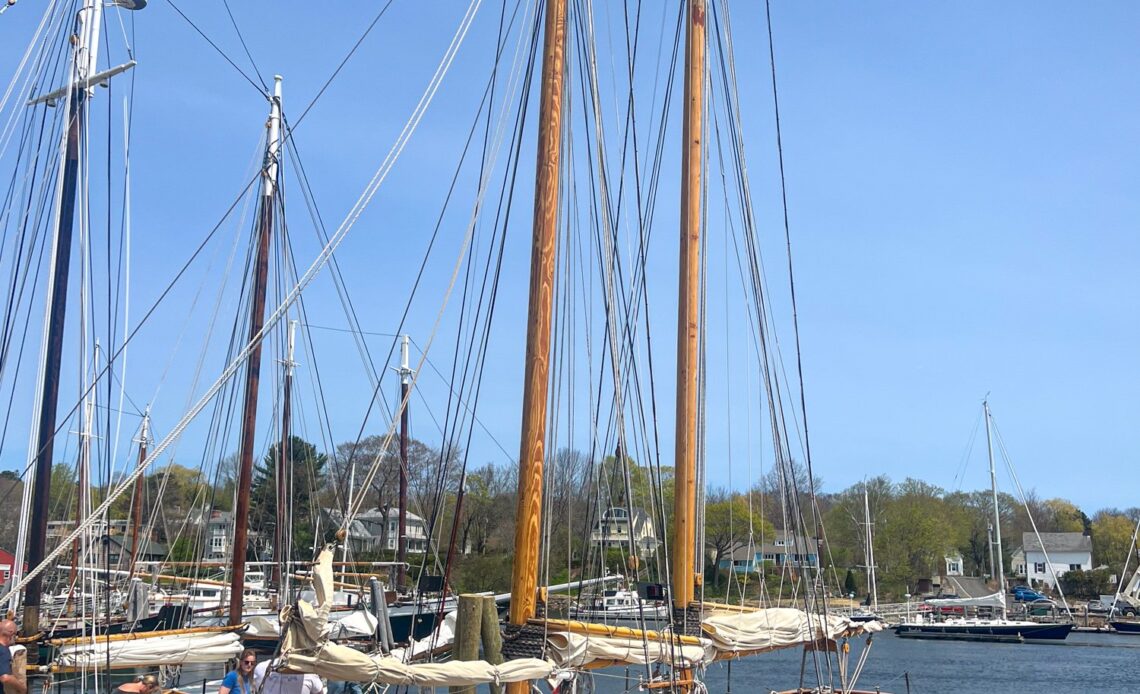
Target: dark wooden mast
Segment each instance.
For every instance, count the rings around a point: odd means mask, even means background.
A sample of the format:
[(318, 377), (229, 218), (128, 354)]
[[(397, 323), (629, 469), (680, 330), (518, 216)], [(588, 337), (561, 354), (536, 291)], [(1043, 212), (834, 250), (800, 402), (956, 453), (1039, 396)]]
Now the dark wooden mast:
[[(57, 409), (72, 240), (79, 176), (81, 136), (85, 128), (87, 99), (91, 88), (134, 66), (133, 61), (101, 73), (97, 72), (102, 0), (86, 0), (76, 16), (75, 31), (71, 37), (74, 48), (68, 86), (32, 100), (28, 104), (50, 103), (67, 96), (66, 131), (51, 276), (47, 299), (46, 333), (41, 372), (42, 388), (38, 405), (34, 458), (34, 492), (28, 534), (27, 565), (34, 568), (42, 564), (45, 555), (54, 441), (57, 425)], [(22, 626), (25, 635), (33, 635), (39, 632), (39, 609), (42, 598), (42, 573), (30, 579), (24, 589), (24, 614)], [(145, 3), (121, 3), (126, 10), (140, 9)], [(36, 662), (36, 653), (29, 654), (29, 662)]]
[[(145, 486), (145, 475), (139, 475), (136, 480), (133, 494), (131, 524), (131, 534), (130, 563), (128, 569), (128, 587), (133, 578), (138, 557), (139, 539), (139, 534), (141, 530), (142, 508)], [(147, 457), (149, 438), (149, 410), (143, 416), (139, 440), (138, 464), (140, 467)]]
[(685, 611), (693, 601), (700, 575), (695, 564), (697, 416), (699, 356), (700, 231), (701, 219), (703, 83), (705, 69), (705, 0), (689, 0), (687, 11), (686, 58), (685, 62), (681, 208), (676, 407), (675, 457), (674, 536), (672, 544), (672, 595), (674, 610)]
[(266, 156), (262, 172), (262, 191), (258, 219), (258, 239), (253, 274), (248, 340), (255, 341), (250, 350), (247, 362), (240, 446), (239, 470), (235, 511), (235, 525), (229, 607), (229, 624), (234, 625), (241, 624), (248, 538), (248, 522), (253, 463), (254, 433), (256, 422), (262, 341), (258, 336), (264, 326), (264, 312), (268, 273), (268, 260), (276, 191), (277, 154), (280, 128), (281, 78), (277, 75), (268, 124), (269, 132)]
[[(49, 292), (49, 310), (47, 340), (44, 358), (43, 388), (39, 408), (36, 442), (34, 492), (29, 528), (28, 565), (33, 568), (42, 563), (45, 555), (54, 441), (57, 425), (57, 410), (71, 250), (78, 179), (81, 134), (85, 128), (87, 95), (85, 89), (74, 89), (68, 104), (67, 131), (57, 226), (55, 238), (52, 283)], [(39, 633), (39, 610), (42, 594), (42, 573), (30, 579), (25, 589), (23, 628), (25, 636)]]
[(397, 590), (402, 589), (406, 581), (407, 541), (408, 483), (408, 450), (409, 428), (409, 394), (413, 372), (409, 364), (409, 337), (405, 334), (402, 338), (400, 376), (400, 402), (402, 406), (400, 428), (400, 442), (399, 446), (400, 464), (398, 504), (397, 551), (397, 577), (396, 586)]
[[(542, 487), (545, 449), (547, 402), (559, 195), (566, 15), (565, 0), (548, 0), (546, 4), (533, 231), (518, 487), (518, 495), (509, 621), (510, 625), (522, 625), (536, 613), (539, 548), (541, 537)], [(515, 682), (508, 685), (508, 693), (523, 694), (530, 689), (527, 682)]]

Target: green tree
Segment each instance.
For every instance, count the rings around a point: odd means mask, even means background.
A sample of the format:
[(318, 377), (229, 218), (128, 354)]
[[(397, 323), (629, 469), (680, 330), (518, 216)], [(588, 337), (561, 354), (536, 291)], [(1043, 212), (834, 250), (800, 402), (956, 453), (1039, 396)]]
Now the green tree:
[(1089, 528), (1089, 519), (1076, 505), (1064, 499), (1055, 498), (1044, 501), (1047, 512), (1046, 517), (1039, 520), (1039, 531), (1044, 532), (1087, 532)]
[(272, 542), (279, 516), (288, 518), (292, 537), (292, 559), (311, 559), (315, 540), (316, 522), (319, 516), (319, 491), (324, 488), (327, 456), (319, 452), (314, 445), (297, 436), (292, 436), (286, 449), (286, 470), (291, 472), (286, 481), (287, 496), (291, 505), (279, 515), (278, 509), (277, 465), (280, 443), (272, 444), (262, 463), (255, 468), (251, 496), (250, 529), (259, 534), (263, 542)]
[(910, 591), (919, 579), (935, 575), (952, 540), (952, 528), (946, 521), (946, 507), (941, 489), (918, 480), (908, 478), (897, 486), (895, 499), (887, 508), (877, 529), (876, 551), (877, 575), (881, 586), (887, 591), (898, 594)]
[(1115, 571), (1122, 570), (1129, 550), (1132, 545), (1132, 536), (1135, 526), (1132, 520), (1121, 514), (1111, 511), (1101, 511), (1096, 514), (1091, 523), (1094, 562), (1105, 565)]
[(844, 593), (851, 596), (857, 592), (857, 586), (854, 574), (852, 570), (848, 568), (844, 582)]

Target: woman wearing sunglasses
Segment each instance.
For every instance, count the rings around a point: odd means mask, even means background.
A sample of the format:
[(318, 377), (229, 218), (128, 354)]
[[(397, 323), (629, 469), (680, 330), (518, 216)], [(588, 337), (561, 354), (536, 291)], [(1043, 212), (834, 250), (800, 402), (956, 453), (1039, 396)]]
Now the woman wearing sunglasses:
[(219, 690), (219, 694), (255, 694), (254, 679), (254, 672), (257, 661), (255, 651), (247, 648), (240, 653), (237, 669), (228, 673), (223, 680)]

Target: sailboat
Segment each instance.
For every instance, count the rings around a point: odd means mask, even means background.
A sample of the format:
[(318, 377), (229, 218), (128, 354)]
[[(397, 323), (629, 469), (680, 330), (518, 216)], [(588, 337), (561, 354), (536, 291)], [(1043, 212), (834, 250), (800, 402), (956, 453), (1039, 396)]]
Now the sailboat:
[(876, 571), (874, 556), (873, 535), (868, 492), (864, 483), (864, 513), (865, 541), (864, 546), (865, 568), (868, 581), (868, 598), (867, 609), (854, 612), (851, 616), (854, 621), (866, 621), (882, 619), (878, 613), (878, 603)]
[(945, 639), (1002, 642), (1055, 641), (1064, 640), (1075, 626), (1072, 622), (1043, 622), (1008, 619), (1006, 612), (1006, 585), (1001, 540), (1001, 529), (991, 427), (991, 416), (987, 401), (983, 401), (983, 415), (985, 422), (994, 517), (993, 522), (998, 584), (998, 591), (990, 595), (971, 598), (932, 599), (926, 602), (933, 607), (957, 607), (974, 610), (985, 609), (994, 612), (995, 616), (952, 617), (941, 621), (925, 620), (920, 613), (915, 621), (903, 621), (895, 627), (895, 634), (901, 637), (924, 639)]
[[(281, 646), (282, 665), (291, 670), (372, 682), (432, 686), (505, 682), (514, 694), (529, 691), (528, 681), (561, 677), (586, 669), (625, 663), (660, 666), (659, 675), (641, 684), (647, 688), (690, 691), (697, 687), (697, 667), (718, 660), (728, 660), (794, 646), (826, 646), (880, 629), (876, 622), (861, 624), (826, 612), (824, 599), (810, 610), (712, 605), (697, 600), (702, 579), (697, 560), (698, 438), (700, 383), (702, 181), (706, 6), (704, 0), (691, 0), (682, 7), (685, 22), (684, 115), (682, 154), (680, 280), (679, 284), (674, 509), (669, 599), (673, 611), (667, 627), (661, 631), (543, 618), (547, 593), (539, 585), (544, 465), (547, 458), (547, 409), (560, 190), (564, 56), (566, 49), (567, 8), (564, 0), (551, 0), (545, 4), (542, 76), (526, 352), (510, 613), (502, 633), (505, 662), (459, 660), (427, 665), (411, 664), (389, 655), (370, 656), (320, 638), (328, 623), (333, 548), (322, 550), (315, 573), (316, 602), (301, 601), (282, 613), (289, 626)], [(831, 685), (822, 683), (817, 691), (832, 691)], [(856, 692), (844, 681), (841, 691)]]

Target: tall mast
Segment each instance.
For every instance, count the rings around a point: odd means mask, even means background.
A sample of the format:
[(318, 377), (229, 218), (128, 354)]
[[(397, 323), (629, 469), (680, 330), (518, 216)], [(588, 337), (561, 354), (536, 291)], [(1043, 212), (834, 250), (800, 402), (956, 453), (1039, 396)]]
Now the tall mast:
[(1004, 606), (1005, 586), (1004, 563), (1002, 550), (1000, 518), (994, 457), (991, 430), (991, 417), (987, 401), (983, 401), (983, 405), (986, 429), (987, 445), (992, 491), (994, 518), (994, 540), (996, 547), (996, 568), (998, 580), (998, 589), (1003, 598)]
[(281, 420), (281, 438), (278, 448), (276, 475), (276, 505), (275, 536), (273, 545), (274, 579), (279, 603), (287, 598), (289, 577), (288, 564), (292, 533), (291, 516), (287, 509), (291, 495), (292, 480), (291, 397), (293, 375), (295, 364), (294, 358), (295, 336), (297, 320), (290, 321), (287, 346), (287, 356), (283, 363), (283, 394)]
[(413, 372), (409, 365), (409, 335), (403, 335), (401, 347), (401, 364), (398, 371), (400, 378), (400, 401), (402, 408), (401, 415), (399, 452), (400, 456), (397, 543), (397, 589), (402, 589), (406, 579), (407, 537), (406, 530), (408, 498), (408, 478), (409, 394)]
[[(230, 590), (229, 621), (232, 626), (241, 623), (242, 614), (251, 484), (252, 480), (254, 433), (256, 421), (262, 342), (259, 338), (250, 350), (247, 363), (241, 437), (237, 494), (235, 513), (234, 552)], [(281, 77), (276, 75), (268, 125), (269, 129), (265, 162), (262, 171), (262, 194), (260, 203), (258, 241), (252, 284), (249, 339), (253, 341), (263, 328), (268, 269), (269, 242), (272, 230), (280, 132)]]
[(696, 511), (696, 430), (699, 359), (700, 224), (701, 220), (703, 81), (705, 70), (705, 0), (688, 0), (687, 16), (682, 163), (680, 252), (677, 350), (675, 460), (674, 535), (672, 546), (672, 594), (674, 611), (685, 611), (694, 598), (696, 585), (700, 579), (695, 563)]
[(878, 607), (877, 600), (877, 587), (876, 582), (873, 543), (872, 526), (869, 509), (869, 500), (867, 488), (865, 482), (864, 487), (864, 501), (866, 536), (866, 545), (865, 556), (867, 564), (868, 580), (868, 586), (870, 593), (872, 611), (877, 611)]
[[(131, 531), (130, 563), (128, 569), (128, 586), (133, 577), (138, 556), (139, 536), (141, 529), (142, 506), (144, 493), (145, 475), (139, 475), (135, 483), (132, 506)], [(146, 459), (148, 450), (149, 438), (149, 406), (143, 416), (139, 438), (138, 465), (141, 466)]]
[[(78, 182), (81, 137), (85, 128), (87, 99), (96, 84), (130, 67), (132, 63), (101, 74), (96, 73), (103, 0), (85, 0), (83, 7), (78, 11), (72, 41), (75, 47), (67, 85), (59, 90), (31, 100), (29, 105), (66, 98), (67, 107), (62, 162), (58, 187), (56, 226), (52, 250), (52, 271), (46, 293), (45, 340), (41, 355), (41, 387), (33, 454), (35, 462), (34, 487), (28, 542), (27, 562), (32, 568), (41, 564), (45, 555), (54, 441), (57, 424), (57, 410), (69, 271)], [(41, 574), (32, 578), (26, 586), (23, 626), (25, 636), (39, 632), (39, 609), (42, 593)], [(18, 557), (14, 569), (18, 575), (22, 567), (22, 557)]]
[[(509, 623), (520, 626), (535, 615), (541, 521), (542, 486), (545, 449), (548, 382), (558, 211), (566, 16), (566, 0), (547, 0), (544, 23), (544, 39), (531, 265), (518, 484), (518, 495)], [(529, 683), (518, 682), (508, 684), (508, 693), (523, 694), (529, 690)]]

